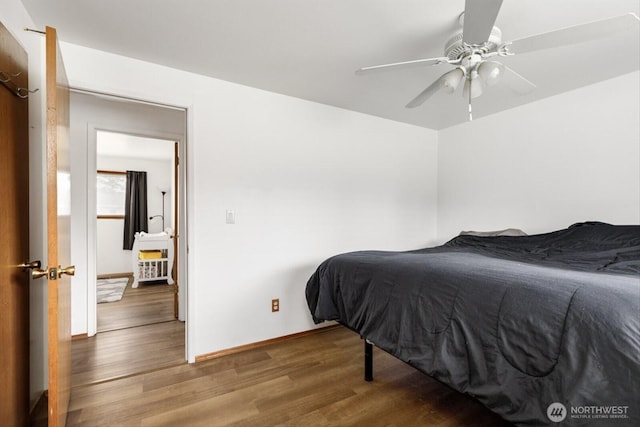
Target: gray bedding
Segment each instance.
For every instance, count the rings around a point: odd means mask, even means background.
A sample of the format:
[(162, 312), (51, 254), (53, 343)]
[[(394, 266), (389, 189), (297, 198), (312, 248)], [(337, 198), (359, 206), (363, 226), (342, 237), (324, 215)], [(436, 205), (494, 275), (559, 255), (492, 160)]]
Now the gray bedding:
[(384, 350), (455, 389), (474, 397), (507, 420), (520, 425), (552, 425), (563, 418), (562, 425), (640, 425), (640, 226), (618, 226), (592, 222), (578, 224), (552, 233), (519, 237), (495, 237), (459, 236), (442, 246), (406, 252), (363, 251), (338, 255), (323, 262), (308, 281), (305, 295), (314, 321), (336, 320)]

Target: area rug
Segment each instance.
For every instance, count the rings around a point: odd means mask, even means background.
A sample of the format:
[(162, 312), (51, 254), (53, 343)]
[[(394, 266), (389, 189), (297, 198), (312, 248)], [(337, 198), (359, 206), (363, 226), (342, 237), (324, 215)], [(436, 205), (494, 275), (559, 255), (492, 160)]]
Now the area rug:
[(123, 296), (129, 280), (129, 277), (120, 277), (116, 278), (97, 279), (97, 304), (120, 301)]

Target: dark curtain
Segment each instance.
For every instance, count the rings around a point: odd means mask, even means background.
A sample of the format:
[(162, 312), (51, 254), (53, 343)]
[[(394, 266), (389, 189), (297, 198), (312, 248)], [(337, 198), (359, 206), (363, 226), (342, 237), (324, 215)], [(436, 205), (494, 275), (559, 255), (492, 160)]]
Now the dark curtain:
[(126, 184), (125, 207), (123, 249), (128, 250), (132, 249), (136, 232), (144, 231), (148, 233), (147, 195), (147, 173), (143, 171), (127, 171)]

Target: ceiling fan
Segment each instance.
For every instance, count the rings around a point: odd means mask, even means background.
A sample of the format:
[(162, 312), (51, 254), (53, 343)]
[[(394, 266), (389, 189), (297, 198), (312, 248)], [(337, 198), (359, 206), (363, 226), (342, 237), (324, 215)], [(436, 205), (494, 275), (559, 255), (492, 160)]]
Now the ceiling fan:
[(602, 38), (611, 35), (638, 24), (640, 18), (632, 13), (560, 29), (503, 43), (501, 30), (494, 25), (503, 0), (465, 0), (465, 9), (459, 17), (461, 28), (451, 36), (445, 45), (444, 56), (364, 67), (357, 70), (356, 74), (360, 75), (372, 72), (419, 66), (449, 64), (456, 67), (441, 76), (406, 105), (407, 108), (418, 107), (440, 90), (452, 94), (464, 80), (463, 96), (468, 99), (469, 111), (469, 120), (473, 119), (471, 100), (481, 95), (485, 87), (494, 85), (502, 81), (505, 75), (512, 77), (504, 80), (513, 91), (519, 94), (526, 94), (534, 90), (536, 86), (530, 81), (495, 59), (515, 55)]

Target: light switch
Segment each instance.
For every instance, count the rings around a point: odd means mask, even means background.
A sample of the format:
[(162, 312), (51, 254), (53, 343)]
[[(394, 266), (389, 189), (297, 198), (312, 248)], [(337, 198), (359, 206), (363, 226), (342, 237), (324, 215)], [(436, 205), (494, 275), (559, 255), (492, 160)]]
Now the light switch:
[(226, 213), (226, 224), (235, 224), (235, 214), (233, 210), (227, 210)]

